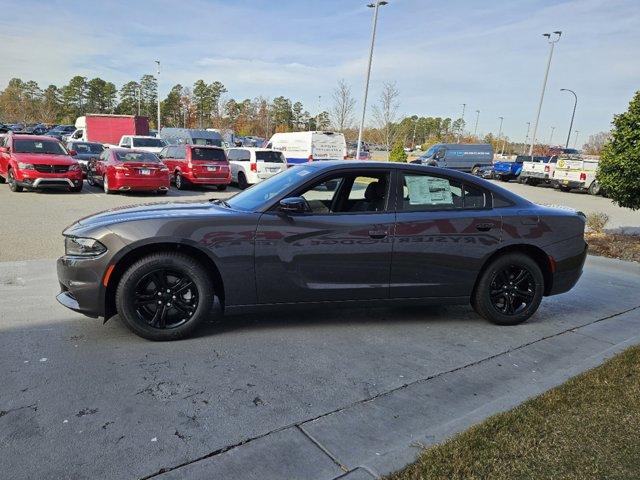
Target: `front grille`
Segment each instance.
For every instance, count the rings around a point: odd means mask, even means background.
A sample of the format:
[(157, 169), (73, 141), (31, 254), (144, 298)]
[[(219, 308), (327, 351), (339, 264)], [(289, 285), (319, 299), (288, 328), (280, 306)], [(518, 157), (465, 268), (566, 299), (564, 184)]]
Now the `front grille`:
[(66, 165), (46, 165), (38, 164), (33, 166), (37, 172), (44, 173), (66, 173), (70, 167)]

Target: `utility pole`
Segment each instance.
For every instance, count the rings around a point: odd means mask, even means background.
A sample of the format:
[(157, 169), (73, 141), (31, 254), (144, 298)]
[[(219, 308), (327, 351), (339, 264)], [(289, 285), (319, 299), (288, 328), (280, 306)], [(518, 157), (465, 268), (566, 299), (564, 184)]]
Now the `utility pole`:
[(526, 147), (528, 143), (530, 128), (531, 122), (527, 122), (527, 129), (523, 146), (522, 152), (523, 156), (526, 150)]
[(414, 125), (412, 141), (412, 150), (416, 149), (415, 148), (415, 140), (417, 125), (418, 121), (418, 117), (416, 117), (416, 118), (414, 121)]
[(533, 150), (538, 127), (539, 119), (543, 102), (549, 72), (555, 44), (559, 41), (562, 34), (561, 30), (553, 32), (554, 37), (552, 39), (552, 34), (548, 33), (542, 34), (547, 40), (550, 45), (550, 50), (546, 69), (544, 77), (540, 99), (535, 120), (532, 138), (532, 142), (529, 149), (529, 156), (533, 156)]
[(577, 104), (577, 94), (572, 90), (563, 88), (559, 91), (566, 91), (572, 93), (574, 96), (574, 103), (573, 110), (571, 118), (569, 131), (567, 137), (565, 148), (568, 148), (569, 143), (572, 130)]
[(575, 135), (574, 140), (574, 144), (573, 148), (575, 149), (577, 144), (577, 142), (579, 131), (577, 130), (574, 131)]
[(156, 59), (155, 63), (157, 64), (157, 129), (158, 135), (160, 135), (161, 125), (161, 111), (159, 83), (160, 83), (160, 61)]
[(551, 132), (549, 142), (549, 146), (552, 146), (552, 142), (554, 131), (556, 127), (554, 126), (551, 127)]
[(377, 25), (378, 11), (380, 6), (387, 5), (387, 1), (376, 0), (374, 4), (368, 4), (367, 7), (374, 9), (373, 23), (367, 70), (364, 93), (362, 115), (359, 130), (356, 153), (356, 160), (360, 157), (362, 138), (365, 119), (369, 85), (373, 53)]
[(476, 120), (474, 130), (474, 137), (475, 139), (477, 135), (477, 131), (479, 120), (480, 110), (476, 110)]
[(141, 114), (141, 87), (139, 84), (137, 88), (138, 112), (138, 116), (142, 115)]
[(464, 127), (464, 117), (466, 105), (466, 103), (463, 103), (462, 105), (462, 109), (460, 130), (458, 136), (458, 142), (456, 143), (460, 143)]

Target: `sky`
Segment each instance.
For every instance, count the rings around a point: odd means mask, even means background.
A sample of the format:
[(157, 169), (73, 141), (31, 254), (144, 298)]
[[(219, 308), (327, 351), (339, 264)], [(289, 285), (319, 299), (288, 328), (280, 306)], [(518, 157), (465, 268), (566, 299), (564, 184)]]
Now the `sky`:
[[(163, 99), (173, 84), (191, 85), (198, 79), (223, 81), (232, 99), (282, 96), (302, 101), (311, 114), (330, 109), (332, 92), (340, 78), (350, 85), (361, 110), (373, 14), (363, 0), (111, 0), (107, 1), (45, 0), (4, 0), (0, 24), (0, 89), (13, 77), (36, 80), (42, 87), (52, 83), (60, 86), (77, 74), (91, 78), (99, 76), (118, 85), (156, 71), (154, 60), (161, 60), (160, 94)], [(580, 145), (590, 134), (609, 129), (613, 115), (625, 110), (634, 92), (640, 89), (640, 0), (391, 0), (380, 10), (371, 77), (370, 104), (376, 102), (384, 82), (397, 82), (401, 115), (460, 117), (464, 102), (467, 127), (472, 132), (479, 109), (478, 133), (498, 133), (500, 115), (504, 117), (503, 132), (514, 141), (523, 140), (529, 122), (534, 121), (550, 48), (542, 33), (560, 30), (564, 33), (554, 52), (537, 138), (547, 143), (554, 125), (553, 143), (565, 143), (574, 97), (560, 88), (573, 89), (579, 97), (575, 123)]]

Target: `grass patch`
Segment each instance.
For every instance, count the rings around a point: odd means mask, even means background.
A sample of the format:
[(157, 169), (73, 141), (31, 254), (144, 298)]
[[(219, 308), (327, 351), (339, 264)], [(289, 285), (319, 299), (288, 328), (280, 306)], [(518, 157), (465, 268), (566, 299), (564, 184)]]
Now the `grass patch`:
[(425, 450), (415, 463), (388, 477), (389, 480), (458, 479), (489, 479), (493, 480), (534, 479), (640, 479), (640, 347), (633, 347), (611, 359), (600, 366), (507, 412), (493, 416), (442, 444)]
[(640, 262), (640, 236), (609, 233), (586, 232), (585, 237), (589, 245), (589, 252), (590, 254), (630, 261)]

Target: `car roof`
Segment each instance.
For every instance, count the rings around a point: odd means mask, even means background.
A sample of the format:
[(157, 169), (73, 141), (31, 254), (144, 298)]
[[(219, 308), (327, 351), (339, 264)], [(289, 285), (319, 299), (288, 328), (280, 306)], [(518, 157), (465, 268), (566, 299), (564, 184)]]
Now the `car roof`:
[(9, 133), (9, 134), (13, 139), (32, 140), (46, 141), (59, 142), (56, 138), (50, 136), (42, 135), (36, 135), (16, 133)]

